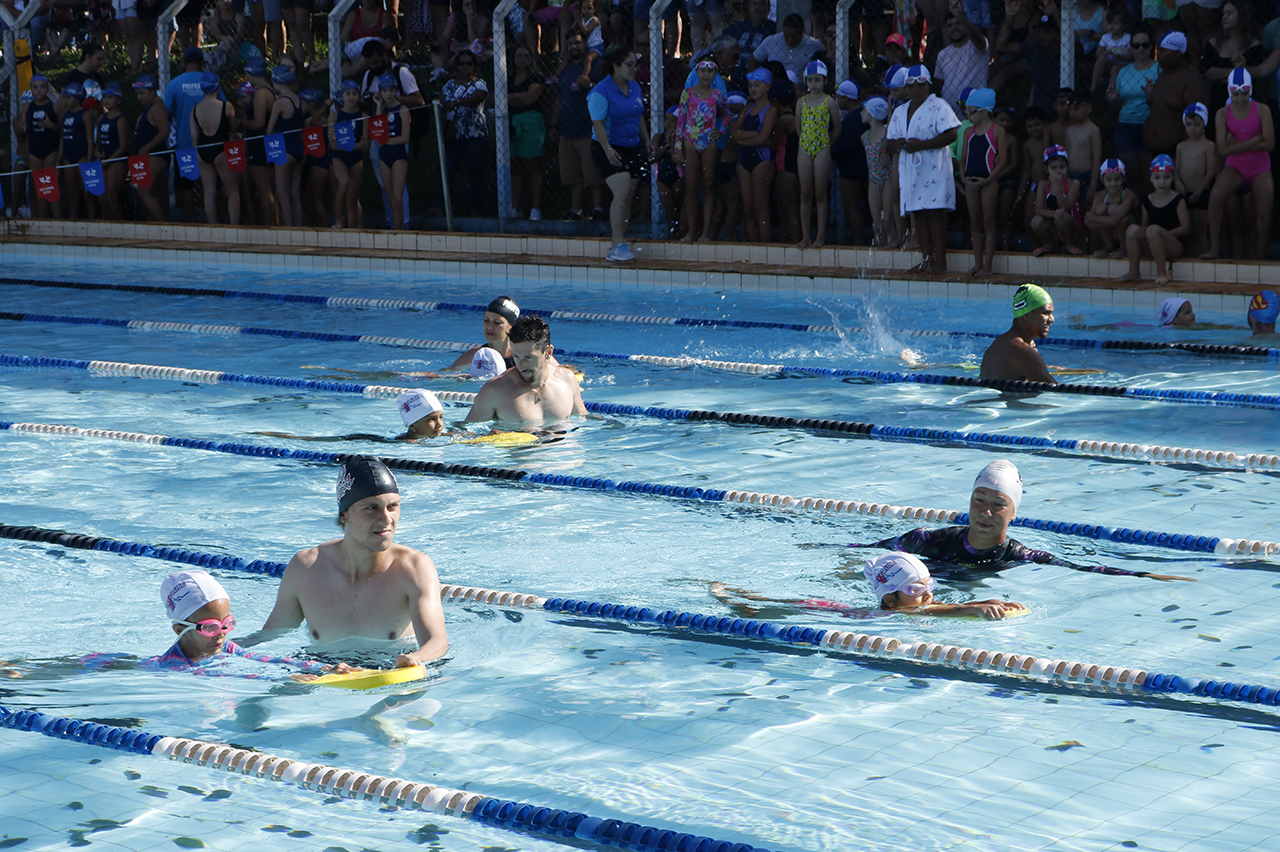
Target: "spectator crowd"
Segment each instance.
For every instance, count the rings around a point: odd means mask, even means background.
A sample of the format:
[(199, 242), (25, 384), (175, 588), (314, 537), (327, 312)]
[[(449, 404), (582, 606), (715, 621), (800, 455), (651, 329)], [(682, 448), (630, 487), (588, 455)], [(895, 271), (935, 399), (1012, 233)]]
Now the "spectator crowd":
[[(647, 0), (521, 0), (498, 22), (491, 1), (359, 0), (341, 24), (342, 84), (330, 92), (322, 39), (317, 59), (314, 0), (190, 0), (173, 27), (183, 68), (162, 91), (154, 74), (156, 2), (36, 0), (43, 5), (32, 22), (33, 68), (13, 120), (19, 143), (9, 204), (41, 217), (170, 219), (175, 200), (188, 220), (263, 225), (360, 227), (376, 182), (387, 227), (406, 228), (411, 211), (440, 216), (446, 206), (436, 147), (439, 138), (454, 215), (495, 214), (495, 144), (500, 136), (510, 155), (512, 192), (505, 218), (596, 220), (611, 230), (610, 260), (630, 260), (627, 226), (648, 216), (651, 188), (657, 192), (671, 238), (689, 241), (738, 240), (821, 247), (831, 239), (921, 252), (920, 272), (940, 271), (958, 238), (973, 251), (972, 274), (989, 274), (996, 248), (1128, 258), (1135, 278), (1145, 256), (1166, 279), (1169, 261), (1185, 256), (1266, 258), (1273, 234), (1274, 124), (1280, 67), (1280, 18), (1276, 0), (1077, 1), (1065, 20), (1055, 0), (861, 0), (851, 8), (848, 67), (837, 67), (835, 4), (814, 2), (776, 22), (776, 0), (673, 0), (663, 17), (661, 79), (652, 84)], [(495, 128), (494, 73), (505, 73), (509, 127)], [(42, 74), (67, 47), (69, 30), (80, 62), (67, 72)], [(505, 28), (506, 61), (494, 63), (496, 27)], [(648, 127), (653, 98), (660, 98), (666, 124)], [(23, 0), (1, 0), (16, 16)], [(121, 57), (109, 74), (109, 47)]]

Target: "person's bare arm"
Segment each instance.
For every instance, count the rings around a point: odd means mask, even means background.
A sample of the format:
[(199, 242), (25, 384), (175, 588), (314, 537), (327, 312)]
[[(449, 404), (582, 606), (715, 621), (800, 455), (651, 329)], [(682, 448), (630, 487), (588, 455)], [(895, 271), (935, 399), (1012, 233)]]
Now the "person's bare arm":
[(989, 620), (1004, 619), (1010, 615), (1028, 609), (1024, 605), (1015, 602), (993, 599), (984, 601), (975, 601), (963, 604), (931, 604), (914, 609), (916, 613), (923, 615), (951, 617), (978, 617)]
[(1028, 381), (1054, 384), (1056, 381), (1050, 374), (1042, 356), (1036, 348), (1016, 338), (1011, 344), (1008, 354), (1008, 362)]
[(301, 625), (305, 617), (298, 592), (299, 587), (303, 580), (301, 576), (315, 563), (319, 553), (318, 548), (309, 548), (294, 555), (286, 569), (279, 586), (275, 604), (263, 627), (261, 632), (295, 629)]
[(407, 654), (398, 655), (396, 662), (398, 667), (418, 665), (437, 659), (445, 654), (449, 647), (440, 597), (440, 585), (437, 572), (430, 558), (423, 554), (414, 554), (408, 561), (406, 568), (411, 621), (420, 648)]
[(498, 392), (493, 386), (496, 380), (490, 380), (479, 391), (464, 422), (486, 422), (498, 419), (498, 413), (496, 405)]

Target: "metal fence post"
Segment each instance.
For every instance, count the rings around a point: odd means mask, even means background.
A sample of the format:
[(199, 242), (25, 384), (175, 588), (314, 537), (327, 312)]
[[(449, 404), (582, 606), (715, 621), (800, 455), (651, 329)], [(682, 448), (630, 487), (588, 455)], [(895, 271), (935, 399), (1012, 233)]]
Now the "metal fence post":
[(855, 0), (838, 0), (836, 11), (836, 47), (835, 68), (830, 70), (835, 71), (834, 80), (837, 85), (848, 77), (850, 68), (850, 51), (849, 36), (850, 8)]
[(331, 94), (336, 93), (342, 80), (341, 69), (344, 47), (341, 41), (341, 31), (342, 23), (350, 10), (355, 4), (357, 0), (336, 0), (333, 10), (328, 15), (329, 65), (329, 89)]
[(511, 163), (510, 152), (510, 123), (508, 99), (507, 41), (505, 27), (506, 17), (516, 4), (516, 0), (502, 0), (495, 9), (492, 19), (495, 112), (495, 149), (499, 232), (505, 232), (505, 222), (512, 207)]
[(447, 166), (446, 162), (443, 132), (443, 119), (440, 101), (434, 100), (432, 104), (435, 118), (436, 129), (442, 185), (442, 193), (445, 207), (446, 227), (449, 232), (453, 231), (452, 209)]
[(1075, 89), (1075, 30), (1076, 0), (1062, 0), (1060, 7), (1060, 87)]
[[(650, 89), (650, 122), (649, 137), (665, 130), (664, 117), (664, 93), (662, 16), (673, 0), (656, 0), (649, 11)], [(653, 239), (661, 239), (662, 233), (659, 217), (661, 209), (661, 201), (657, 186), (657, 171), (656, 164), (651, 164), (649, 171), (651, 203), (651, 235)], [(645, 150), (644, 139), (640, 147)]]
[(176, 15), (184, 9), (189, 0), (175, 0), (161, 15), (156, 25), (157, 37), (158, 83), (158, 91), (162, 98), (171, 79), (169, 43), (168, 34), (172, 29)]

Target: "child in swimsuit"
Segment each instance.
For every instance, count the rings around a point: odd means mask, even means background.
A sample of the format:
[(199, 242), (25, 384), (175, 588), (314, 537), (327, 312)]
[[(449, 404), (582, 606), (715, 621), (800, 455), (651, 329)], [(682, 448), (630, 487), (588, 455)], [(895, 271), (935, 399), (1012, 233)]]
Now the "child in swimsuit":
[[(800, 240), (797, 247), (802, 248), (811, 245), (816, 249), (825, 245), (825, 235), (829, 209), (829, 190), (831, 166), (831, 143), (841, 134), (842, 122), (835, 100), (823, 91), (828, 76), (827, 67), (823, 62), (815, 60), (807, 64), (805, 80), (807, 93), (798, 99), (796, 106), (799, 120), (799, 151), (797, 157), (797, 169), (800, 180)], [(814, 238), (810, 243), (810, 212), (816, 200), (817, 226)]]
[(1174, 190), (1174, 162), (1166, 153), (1154, 158), (1151, 165), (1151, 181), (1154, 191), (1142, 201), (1141, 225), (1130, 225), (1126, 235), (1127, 247), (1130, 264), (1129, 272), (1115, 280), (1122, 281), (1138, 280), (1140, 261), (1144, 255), (1154, 259), (1156, 270), (1155, 284), (1162, 285), (1168, 282), (1167, 261), (1181, 257), (1184, 251), (1183, 239), (1189, 231), (1189, 214), (1185, 199)]
[(770, 191), (776, 171), (769, 146), (777, 116), (777, 110), (770, 107), (769, 90), (772, 83), (772, 74), (767, 69), (759, 68), (748, 74), (750, 100), (747, 107), (732, 124), (729, 135), (740, 145), (738, 156), (738, 169), (744, 215), (744, 225), (749, 243), (762, 244), (772, 242), (772, 228), (770, 214)]
[(874, 235), (874, 245), (878, 247), (895, 247), (901, 243), (896, 226), (896, 219), (890, 213), (890, 167), (888, 155), (885, 149), (886, 123), (888, 116), (888, 103), (885, 98), (877, 96), (866, 99), (863, 103), (862, 119), (870, 128), (862, 136), (868, 167), (868, 203), (873, 223)]
[(1068, 177), (1067, 151), (1061, 145), (1052, 145), (1044, 151), (1043, 159), (1049, 176), (1037, 185), (1035, 200), (1035, 214), (1031, 223), (1032, 231), (1042, 239), (1042, 245), (1034, 250), (1033, 254), (1038, 257), (1055, 251), (1059, 244), (1064, 244), (1071, 255), (1082, 255), (1080, 244), (1083, 233), (1083, 218), (1079, 207), (1080, 183)]
[(1220, 169), (1219, 160), (1214, 142), (1205, 137), (1209, 111), (1203, 103), (1195, 102), (1184, 109), (1183, 120), (1188, 139), (1178, 144), (1175, 151), (1175, 190), (1186, 197), (1191, 217), (1191, 232), (1187, 240), (1189, 253), (1201, 253), (1206, 247), (1208, 232), (1208, 210), (1211, 191)]
[[(18, 138), (27, 142), (27, 163), (32, 171), (57, 166), (60, 146), (60, 126), (55, 104), (48, 96), (50, 87), (46, 76), (37, 73), (30, 79), (31, 102), (23, 105), (23, 113), (17, 122)], [(37, 218), (50, 218), (52, 205), (35, 193), (35, 214)]]
[(684, 166), (685, 196), (682, 218), (685, 231), (682, 241), (693, 242), (696, 232), (697, 198), (701, 191), (703, 215), (700, 242), (710, 242), (715, 203), (715, 180), (720, 153), (717, 143), (729, 114), (725, 93), (712, 85), (718, 71), (715, 60), (705, 59), (696, 64), (697, 83), (685, 89), (681, 99), (677, 129), (677, 147), (671, 152), (677, 163)]
[(1003, 129), (994, 122), (995, 92), (988, 88), (979, 88), (970, 93), (967, 103), (971, 125), (965, 130), (961, 152), (962, 175), (973, 241), (975, 262), (970, 271), (971, 276), (991, 275), (997, 230), (998, 180), (1008, 166), (1008, 143)]
[(734, 596), (750, 602), (776, 603), (815, 611), (835, 613), (847, 618), (871, 618), (883, 612), (895, 612), (907, 615), (958, 617), (977, 617), (990, 620), (996, 620), (1024, 613), (1028, 608), (1021, 603), (995, 599), (955, 604), (935, 603), (933, 593), (938, 584), (920, 558), (908, 553), (893, 552), (866, 561), (863, 570), (878, 606), (878, 610), (822, 599), (773, 599), (718, 583), (710, 584), (710, 593), (746, 617), (760, 616), (759, 607), (734, 602)]
[(379, 152), (380, 167), (383, 177), (383, 183), (392, 207), (393, 229), (405, 230), (403, 195), (408, 171), (408, 146), (411, 116), (408, 107), (399, 102), (399, 90), (396, 78), (389, 74), (384, 74), (379, 80), (378, 113), (388, 115), (388, 140), (380, 145)]
[(1125, 188), (1125, 168), (1123, 162), (1117, 159), (1106, 159), (1100, 168), (1100, 177), (1103, 190), (1096, 195), (1093, 208), (1085, 216), (1085, 225), (1094, 235), (1095, 244), (1100, 239), (1103, 245), (1094, 252), (1094, 257), (1124, 257), (1128, 229), (1132, 222), (1131, 212), (1136, 202), (1136, 194)]
[(355, 670), (344, 662), (327, 666), (317, 662), (254, 654), (229, 641), (227, 636), (236, 625), (227, 593), (211, 575), (200, 569), (169, 574), (161, 584), (161, 598), (177, 640), (164, 654), (144, 661), (142, 667), (150, 669), (184, 669), (193, 674), (216, 676), (263, 677), (255, 674), (238, 674), (224, 670), (233, 655), (257, 662), (273, 663), (302, 669), (306, 673), (291, 676), (292, 680), (309, 681), (326, 672), (349, 672)]
[[(80, 83), (68, 83), (62, 90), (61, 146), (59, 156), (59, 165), (74, 165), (94, 160), (93, 114), (82, 107), (86, 91)], [(59, 169), (64, 179), (69, 215), (73, 219), (81, 217), (81, 207), (85, 200), (82, 174), (78, 168)]]
[[(331, 167), (334, 178), (334, 228), (363, 228), (363, 216), (359, 198), (359, 189), (362, 185), (364, 165), (364, 157), (370, 142), (366, 126), (366, 116), (362, 109), (359, 85), (353, 80), (347, 79), (339, 86), (337, 107), (329, 116), (328, 122), (330, 127), (328, 143), (334, 153)], [(349, 122), (354, 140), (354, 148), (350, 151), (343, 150), (338, 143), (337, 126)]]
[(1226, 79), (1230, 100), (1216, 115), (1216, 144), (1219, 155), (1225, 158), (1224, 167), (1213, 187), (1209, 207), (1209, 248), (1201, 257), (1209, 259), (1218, 257), (1223, 208), (1227, 198), (1241, 189), (1252, 192), (1255, 205), (1255, 257), (1265, 258), (1271, 234), (1271, 220), (1275, 186), (1270, 171), (1270, 153), (1274, 147), (1274, 130), (1270, 108), (1252, 99), (1252, 77), (1245, 68), (1234, 68)]

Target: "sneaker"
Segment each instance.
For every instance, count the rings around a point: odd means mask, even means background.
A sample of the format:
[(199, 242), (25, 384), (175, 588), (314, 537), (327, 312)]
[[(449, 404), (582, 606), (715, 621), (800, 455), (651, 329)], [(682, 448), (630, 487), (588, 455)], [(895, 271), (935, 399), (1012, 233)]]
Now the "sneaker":
[(595, 208), (591, 215), (591, 221), (596, 222), (603, 222), (607, 221), (607, 214), (603, 208)]
[(635, 255), (631, 251), (628, 244), (622, 243), (610, 249), (606, 256), (606, 260), (618, 262), (625, 262), (635, 260)]
[(539, 208), (532, 208), (529, 217), (529, 221), (537, 222), (541, 220), (542, 216)]
[(582, 212), (578, 210), (571, 210), (568, 211), (566, 218), (570, 221), (581, 221), (584, 217)]

